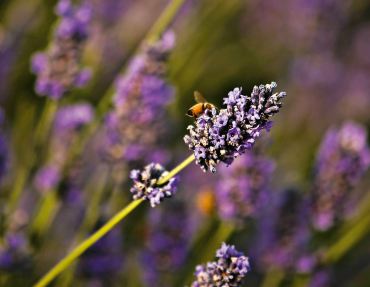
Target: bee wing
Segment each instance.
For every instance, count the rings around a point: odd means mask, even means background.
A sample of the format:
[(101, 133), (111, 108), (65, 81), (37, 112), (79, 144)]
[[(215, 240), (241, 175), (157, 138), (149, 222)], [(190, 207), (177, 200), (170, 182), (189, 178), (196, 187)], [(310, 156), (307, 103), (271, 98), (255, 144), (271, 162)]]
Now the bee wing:
[(203, 103), (207, 102), (207, 101), (202, 94), (198, 91), (194, 91), (194, 98), (197, 103)]

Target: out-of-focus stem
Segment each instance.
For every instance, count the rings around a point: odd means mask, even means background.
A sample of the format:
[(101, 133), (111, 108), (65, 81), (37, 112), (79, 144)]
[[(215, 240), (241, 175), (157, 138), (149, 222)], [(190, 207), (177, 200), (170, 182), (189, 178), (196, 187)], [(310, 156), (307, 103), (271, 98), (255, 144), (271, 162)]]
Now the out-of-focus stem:
[(166, 30), (171, 23), (186, 0), (174, 0), (170, 2), (166, 8), (162, 13), (160, 17), (153, 26), (146, 37), (146, 41), (149, 43), (152, 43), (158, 40), (163, 32)]
[[(43, 112), (36, 128), (34, 140), (34, 144), (33, 148), (36, 148), (45, 143), (48, 134), (54, 118), (58, 105), (57, 101), (52, 100), (48, 100), (44, 108)], [(9, 213), (12, 213), (17, 206), (23, 190), (28, 179), (30, 170), (32, 166), (20, 166), (16, 174), (15, 183), (11, 192), (11, 195), (9, 209)]]
[(27, 167), (23, 166), (19, 166), (19, 167), (16, 173), (16, 179), (14, 183), (13, 189), (12, 189), (8, 203), (8, 214), (12, 214), (13, 212), (17, 207), (18, 202), (21, 195), (26, 182), (27, 181), (28, 171)]
[(327, 250), (323, 258), (323, 262), (328, 264), (339, 260), (353, 247), (365, 236), (370, 232), (369, 228), (370, 224), (370, 195), (365, 195), (358, 208), (357, 214), (346, 223), (336, 237), (337, 239)]
[(282, 270), (274, 269), (267, 272), (267, 274), (265, 276), (261, 285), (261, 287), (278, 287), (284, 278), (284, 273)]
[(58, 107), (58, 102), (54, 100), (50, 99), (48, 99), (45, 107), (39, 122), (36, 128), (35, 135), (35, 145), (38, 146), (45, 142), (46, 139), (49, 132), (56, 112)]
[(55, 190), (50, 190), (44, 197), (41, 201), (39, 208), (37, 209), (37, 213), (34, 217), (33, 222), (31, 226), (31, 230), (34, 234), (38, 236), (42, 236), (48, 228), (52, 222), (54, 218), (60, 207), (58, 200), (57, 195)]
[(353, 247), (367, 234), (370, 232), (369, 228), (370, 224), (370, 213), (369, 213), (364, 217), (357, 223), (346, 233), (342, 236), (339, 239), (335, 244), (331, 245), (325, 254), (323, 261), (328, 264), (335, 262), (339, 260)]

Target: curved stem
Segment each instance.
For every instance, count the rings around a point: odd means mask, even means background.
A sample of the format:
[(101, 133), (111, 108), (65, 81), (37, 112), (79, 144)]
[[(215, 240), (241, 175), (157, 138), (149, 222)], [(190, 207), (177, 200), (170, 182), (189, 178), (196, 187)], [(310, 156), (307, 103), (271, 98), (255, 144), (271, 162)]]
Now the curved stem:
[(41, 287), (46, 286), (58, 275), (62, 272), (77, 258), (90, 247), (106, 234), (112, 229), (123, 219), (142, 203), (144, 199), (140, 199), (132, 202), (124, 208), (113, 217), (104, 225), (94, 233), (88, 238), (81, 243), (66, 256), (56, 265), (43, 277), (33, 286), (35, 287)]
[[(56, 265), (43, 277), (33, 286), (35, 287), (42, 287), (46, 286), (62, 272), (67, 268), (83, 253), (118, 224), (122, 220), (144, 201), (143, 199), (139, 199), (133, 201), (125, 207), (114, 216), (104, 225), (89, 237), (81, 243), (74, 249), (68, 254)], [(163, 184), (178, 173), (188, 165), (195, 159), (194, 155), (191, 155), (176, 167), (172, 170), (164, 177), (159, 180), (157, 184)]]

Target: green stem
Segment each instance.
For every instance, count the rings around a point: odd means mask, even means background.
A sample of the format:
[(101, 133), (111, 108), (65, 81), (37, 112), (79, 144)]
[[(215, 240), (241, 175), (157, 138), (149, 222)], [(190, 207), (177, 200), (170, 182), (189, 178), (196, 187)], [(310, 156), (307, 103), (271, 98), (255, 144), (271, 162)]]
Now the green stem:
[[(42, 287), (46, 286), (57, 276), (72, 264), (78, 257), (95, 243), (118, 224), (122, 220), (144, 201), (143, 199), (139, 199), (133, 201), (125, 207), (115, 215), (104, 225), (89, 237), (81, 243), (74, 249), (68, 254), (56, 265), (43, 277), (33, 286), (35, 287)], [(194, 156), (191, 155), (171, 171), (164, 177), (159, 180), (157, 184), (160, 185), (165, 183), (171, 178), (183, 169), (188, 165), (194, 160)]]
[(132, 202), (127, 206), (120, 211), (114, 216), (104, 225), (89, 237), (81, 243), (66, 256), (56, 265), (43, 277), (33, 286), (36, 287), (41, 287), (46, 286), (58, 275), (71, 265), (75, 259), (76, 259), (89, 248), (118, 224), (122, 220), (128, 215), (137, 207), (143, 202), (143, 198)]
[(169, 181), (169, 179), (171, 179), (173, 177), (188, 165), (195, 159), (194, 155), (193, 154), (190, 156), (181, 163), (167, 174), (166, 176), (162, 177), (158, 180), (157, 185), (162, 185)]

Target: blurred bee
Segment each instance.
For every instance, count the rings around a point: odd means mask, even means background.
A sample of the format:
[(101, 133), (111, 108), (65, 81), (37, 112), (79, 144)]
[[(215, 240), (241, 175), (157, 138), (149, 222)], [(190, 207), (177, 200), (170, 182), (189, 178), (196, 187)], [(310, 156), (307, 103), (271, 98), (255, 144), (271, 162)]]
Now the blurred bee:
[(191, 107), (187, 112), (187, 115), (191, 117), (197, 118), (204, 113), (205, 110), (208, 109), (216, 108), (214, 105), (208, 102), (207, 101), (200, 92), (196, 91), (194, 93), (194, 98), (196, 102), (196, 104)]

